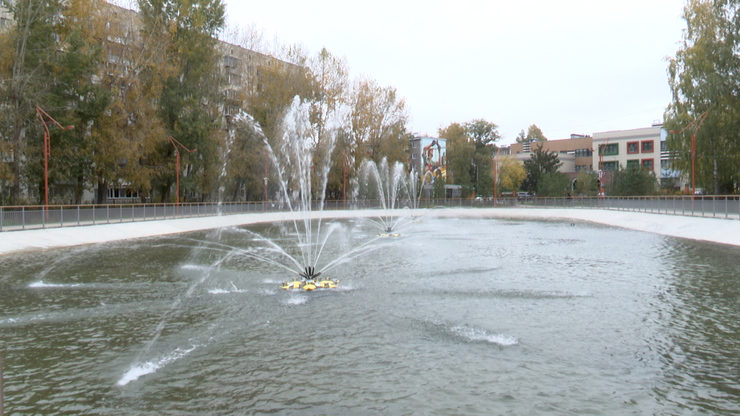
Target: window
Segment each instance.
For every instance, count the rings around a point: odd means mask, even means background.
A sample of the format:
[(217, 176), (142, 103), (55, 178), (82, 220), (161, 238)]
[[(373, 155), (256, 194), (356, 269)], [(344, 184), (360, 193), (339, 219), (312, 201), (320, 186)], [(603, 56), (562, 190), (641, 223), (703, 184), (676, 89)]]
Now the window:
[(614, 144), (599, 145), (599, 154), (605, 156), (619, 155), (618, 148), (618, 144), (616, 143), (612, 143)]
[(627, 145), (627, 153), (630, 154), (634, 154), (639, 153), (639, 142), (635, 142), (637, 141), (633, 142), (628, 142)]
[(649, 141), (642, 141), (642, 153), (652, 153), (653, 151), (653, 143), (655, 143), (651, 140)]
[(611, 161), (607, 162), (602, 162), (600, 166), (601, 166), (601, 170), (606, 171), (616, 171), (618, 168), (618, 162), (616, 161)]
[(588, 157), (592, 156), (592, 149), (577, 149), (575, 152), (575, 156), (578, 157)]
[(654, 160), (652, 159), (643, 159), (642, 162), (642, 166), (649, 170), (653, 170), (654, 166)]
[(635, 168), (639, 167), (640, 161), (636, 159), (632, 160), (627, 160), (626, 164), (627, 168)]
[(667, 142), (665, 141), (661, 141), (660, 144), (660, 148), (661, 152), (664, 152), (668, 150), (667, 147)]

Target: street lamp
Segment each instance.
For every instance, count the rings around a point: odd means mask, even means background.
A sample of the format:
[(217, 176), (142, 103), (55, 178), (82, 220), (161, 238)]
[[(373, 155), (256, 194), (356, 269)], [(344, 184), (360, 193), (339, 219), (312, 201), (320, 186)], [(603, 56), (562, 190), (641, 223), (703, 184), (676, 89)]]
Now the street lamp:
[(45, 209), (48, 213), (48, 158), (50, 155), (50, 135), (48, 126), (45, 120), (49, 120), (63, 130), (69, 130), (74, 128), (74, 125), (63, 126), (47, 113), (39, 106), (37, 104), (36, 109), (37, 118), (38, 117), (44, 126), (43, 139), (44, 169)]
[(704, 112), (690, 123), (683, 128), (679, 131), (670, 130), (670, 133), (678, 134), (682, 134), (685, 130), (694, 125), (696, 125), (692, 133), (691, 140), (691, 170), (692, 192), (692, 199), (694, 199), (696, 194), (695, 185), (695, 166), (696, 144), (696, 135), (702, 124), (708, 115), (708, 112)]
[(179, 148), (181, 148), (189, 153), (197, 152), (197, 149), (193, 149), (191, 150), (175, 139), (171, 136), (169, 136), (168, 139), (173, 146), (175, 151), (176, 161), (176, 206), (179, 207), (180, 196), (179, 195), (179, 185), (180, 163), (180, 157)]

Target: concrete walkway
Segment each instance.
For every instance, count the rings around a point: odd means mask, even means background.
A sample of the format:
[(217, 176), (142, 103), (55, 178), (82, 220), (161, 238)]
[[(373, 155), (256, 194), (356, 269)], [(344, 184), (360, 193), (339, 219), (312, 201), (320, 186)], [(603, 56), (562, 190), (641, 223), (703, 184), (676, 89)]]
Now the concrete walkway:
[[(444, 209), (416, 210), (413, 215), (435, 217), (480, 218), (565, 221), (582, 221), (682, 238), (704, 241), (740, 247), (740, 220), (707, 218), (593, 209), (529, 208), (454, 208)], [(232, 226), (290, 220), (294, 217), (291, 213), (254, 213), (246, 214), (123, 223), (7, 232), (0, 233), (0, 255), (17, 252), (100, 243), (128, 239), (174, 234)], [(385, 213), (381, 210), (315, 211), (314, 217), (331, 218), (376, 217)], [(405, 215), (410, 211), (399, 209), (398, 214)]]

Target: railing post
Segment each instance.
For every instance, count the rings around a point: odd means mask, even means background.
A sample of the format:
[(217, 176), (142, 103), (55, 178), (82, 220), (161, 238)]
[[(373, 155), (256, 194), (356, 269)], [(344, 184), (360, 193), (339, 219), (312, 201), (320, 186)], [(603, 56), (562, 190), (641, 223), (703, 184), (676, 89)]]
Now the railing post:
[(122, 202), (119, 206), (119, 222), (123, 223), (123, 204)]
[(4, 402), (3, 389), (3, 358), (1, 354), (0, 357), (0, 416), (2, 416), (4, 407), (3, 402)]
[(46, 227), (46, 216), (48, 215), (47, 208), (45, 205), (42, 209), (42, 228), (45, 229)]
[(92, 208), (92, 213), (93, 225), (97, 224), (96, 223), (96, 221), (95, 206), (93, 203)]
[(25, 230), (25, 207), (22, 207), (21, 211), (22, 215), (22, 229)]
[(110, 209), (108, 204), (106, 204), (106, 223), (110, 224)]
[[(3, 209), (0, 205), (0, 232), (2, 232), (3, 224)], [(1, 403), (0, 405), (1, 407)]]
[(76, 209), (77, 211), (77, 224), (79, 227), (80, 223), (80, 207), (78, 204)]
[(63, 206), (60, 206), (60, 228), (64, 226), (63, 219)]

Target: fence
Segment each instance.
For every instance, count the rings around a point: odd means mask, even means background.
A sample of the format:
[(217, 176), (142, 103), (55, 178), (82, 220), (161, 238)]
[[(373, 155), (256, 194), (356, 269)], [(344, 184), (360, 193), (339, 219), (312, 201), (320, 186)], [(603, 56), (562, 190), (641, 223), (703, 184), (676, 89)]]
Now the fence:
[[(234, 214), (283, 211), (288, 209), (275, 201), (255, 202), (200, 203), (162, 204), (57, 205), (47, 207), (43, 206), (0, 206), (0, 231), (6, 231), (142, 221)], [(718, 195), (712, 196), (593, 197), (581, 198), (553, 198), (541, 197), (482, 199), (426, 199), (419, 201), (418, 208), (446, 208), (455, 207), (478, 208), (516, 207), (590, 208), (635, 211), (662, 214), (734, 219), (740, 220), (740, 195)], [(325, 201), (323, 208), (327, 210), (348, 209), (370, 209), (382, 207), (378, 201), (372, 200), (347, 202), (339, 200)]]

